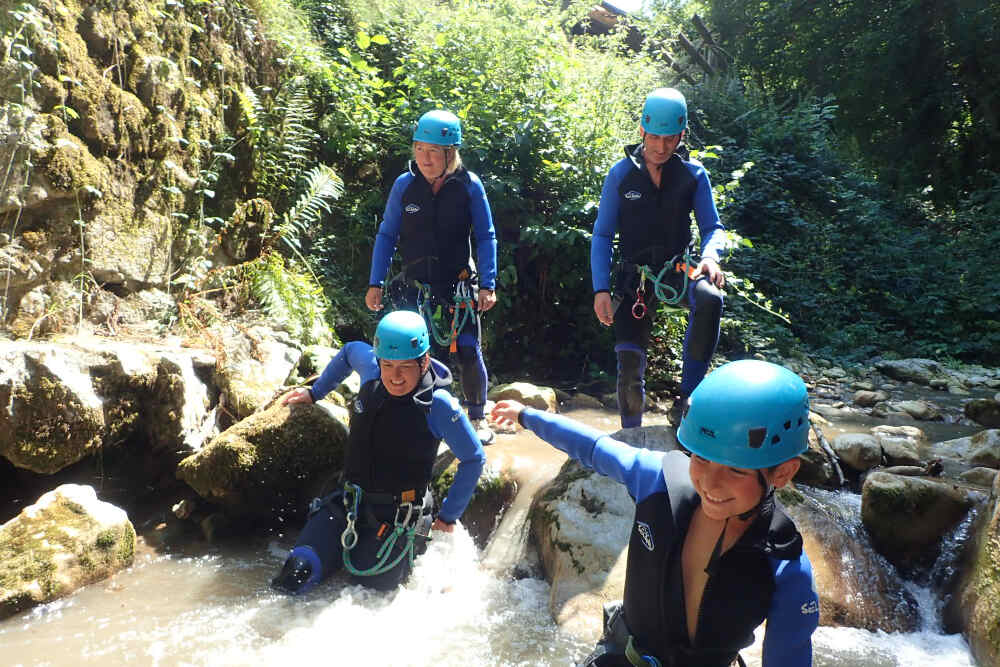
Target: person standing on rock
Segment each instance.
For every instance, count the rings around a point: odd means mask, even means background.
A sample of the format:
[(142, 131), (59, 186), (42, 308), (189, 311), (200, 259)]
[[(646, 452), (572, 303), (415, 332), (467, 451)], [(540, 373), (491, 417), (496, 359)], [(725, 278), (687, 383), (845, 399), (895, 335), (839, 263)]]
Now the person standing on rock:
[[(324, 498), (314, 500), (307, 521), (278, 576), (271, 581), (274, 588), (287, 593), (303, 593), (343, 566), (359, 584), (381, 590), (391, 590), (403, 582), (410, 572), (415, 554), (422, 552), (430, 530), (450, 532), (470, 501), (485, 461), (484, 449), (456, 399), (445, 389), (452, 381), (447, 367), (429, 356), (429, 336), (423, 318), (410, 311), (395, 311), (383, 317), (376, 328), (374, 347), (359, 341), (346, 344), (311, 388), (298, 388), (284, 397), (283, 404), (310, 403), (325, 396), (354, 370), (361, 376), (361, 389), (353, 403), (343, 475), (343, 488)], [(431, 469), (443, 439), (459, 460), (455, 478), (432, 524)]]
[[(433, 109), (420, 118), (413, 135), (413, 158), (407, 171), (398, 177), (391, 189), (373, 249), (369, 286), (364, 300), (372, 311), (383, 310), (385, 296), (397, 307), (414, 310), (425, 316), (438, 357), (453, 353), (458, 357), (466, 409), (482, 443), (487, 445), (495, 438), (484, 414), (488, 378), (481, 347), (481, 313), (490, 310), (496, 303), (495, 289), (497, 260), (496, 237), (489, 203), (480, 178), (463, 166), (458, 149), (462, 139), (461, 123), (453, 113)], [(398, 245), (403, 263), (399, 274), (386, 284), (387, 273)], [(471, 234), (476, 240), (479, 267), (472, 259)], [(444, 316), (439, 324), (432, 314), (440, 306)]]
[(738, 652), (754, 642), (754, 629), (766, 620), (763, 667), (806, 667), (811, 665), (811, 635), (819, 623), (818, 601), (809, 560), (803, 550), (800, 533), (774, 496), (774, 490), (788, 483), (800, 467), (798, 455), (806, 450), (809, 427), (808, 395), (802, 379), (782, 366), (752, 359), (725, 364), (707, 376), (693, 392), (676, 436), (691, 458), (678, 450), (665, 453), (636, 448), (567, 418), (525, 407), (513, 401), (500, 401), (492, 412), (497, 423), (518, 422), (584, 465), (625, 485), (637, 506), (628, 549), (623, 602), (605, 607), (605, 632), (596, 649), (582, 664), (586, 667), (668, 666), (726, 667), (739, 658)]
[[(684, 96), (673, 88), (662, 88), (652, 91), (645, 100), (639, 131), (642, 143), (625, 147), (625, 157), (612, 167), (605, 179), (591, 242), (591, 267), (595, 314), (602, 324), (615, 327), (618, 399), (622, 428), (641, 426), (645, 400), (644, 380), (650, 336), (659, 301), (689, 307), (689, 319), (683, 345), (683, 364), (680, 390), (670, 415), (675, 427), (685, 402), (706, 373), (719, 336), (725, 277), (718, 262), (727, 240), (715, 205), (709, 175), (699, 162), (682, 158), (678, 152), (687, 127), (687, 106)], [(701, 259), (695, 264), (691, 258), (692, 232), (689, 220), (693, 210), (701, 238)], [(617, 234), (621, 260), (615, 268), (615, 298), (611, 297), (612, 247)]]

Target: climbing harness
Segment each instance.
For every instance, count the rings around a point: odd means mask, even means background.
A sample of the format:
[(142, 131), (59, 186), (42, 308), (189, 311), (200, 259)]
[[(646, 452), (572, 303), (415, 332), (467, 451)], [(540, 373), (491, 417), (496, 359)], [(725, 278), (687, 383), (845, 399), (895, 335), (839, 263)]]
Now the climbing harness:
[[(647, 265), (635, 265), (635, 269), (639, 275), (639, 285), (636, 291), (636, 300), (632, 307), (632, 314), (635, 319), (641, 319), (647, 314), (647, 307), (644, 300), (646, 292), (646, 283), (647, 279), (652, 283), (655, 294), (658, 300), (669, 305), (675, 305), (681, 302), (687, 289), (689, 283), (697, 278), (697, 265), (688, 250), (682, 254), (675, 255), (670, 261), (665, 263), (660, 271), (656, 273)], [(679, 290), (669, 284), (669, 276), (673, 273), (679, 273), (683, 276)]]
[[(358, 518), (363, 492), (357, 484), (346, 482), (343, 499), (346, 515), (347, 524), (341, 536), (341, 541), (344, 567), (350, 574), (358, 576), (374, 576), (383, 574), (395, 568), (406, 556), (412, 568), (415, 555), (414, 548), (417, 524), (422, 511), (414, 512), (414, 503), (407, 501), (397, 504), (392, 527), (383, 522), (378, 528), (377, 537), (384, 542), (376, 553), (377, 562), (371, 567), (366, 569), (359, 569), (351, 563), (350, 552), (357, 545), (359, 537), (355, 525)], [(393, 549), (400, 537), (404, 537), (405, 543), (398, 556), (390, 561)]]
[(476, 307), (476, 300), (473, 295), (472, 284), (472, 277), (467, 270), (463, 269), (458, 278), (452, 304), (448, 309), (452, 314), (450, 326), (441, 327), (436, 319), (431, 286), (416, 280), (413, 281), (418, 290), (417, 304), (418, 310), (423, 316), (434, 339), (441, 346), (447, 346), (450, 353), (456, 353), (458, 336), (471, 317), (475, 317)]

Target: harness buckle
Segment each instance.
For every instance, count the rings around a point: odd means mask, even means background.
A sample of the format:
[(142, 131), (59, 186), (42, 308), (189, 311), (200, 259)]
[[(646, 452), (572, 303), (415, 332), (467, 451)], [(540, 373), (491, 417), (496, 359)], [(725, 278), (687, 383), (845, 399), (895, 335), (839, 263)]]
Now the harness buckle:
[[(409, 525), (413, 514), (413, 504), (409, 502), (404, 502), (397, 506), (394, 521), (395, 526), (401, 526), (405, 527)], [(405, 519), (400, 523), (400, 513), (405, 509)]]

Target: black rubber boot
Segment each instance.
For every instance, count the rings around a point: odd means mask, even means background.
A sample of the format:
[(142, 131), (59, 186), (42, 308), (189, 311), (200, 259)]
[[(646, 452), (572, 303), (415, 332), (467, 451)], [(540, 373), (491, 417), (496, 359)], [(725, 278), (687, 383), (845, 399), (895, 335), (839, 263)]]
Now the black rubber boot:
[(310, 579), (312, 575), (312, 565), (306, 560), (300, 557), (292, 556), (286, 560), (280, 573), (271, 582), (271, 587), (276, 590), (290, 594), (296, 594), (300, 592), (302, 588)]

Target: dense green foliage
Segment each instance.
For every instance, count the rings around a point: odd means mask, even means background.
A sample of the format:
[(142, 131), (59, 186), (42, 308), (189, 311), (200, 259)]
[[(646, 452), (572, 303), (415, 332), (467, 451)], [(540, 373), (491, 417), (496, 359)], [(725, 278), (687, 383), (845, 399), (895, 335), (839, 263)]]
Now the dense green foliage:
[(855, 0), (837, 2), (709, 0), (711, 24), (721, 33), (724, 46), (735, 55), (740, 69), (772, 98), (784, 100), (805, 93), (835, 96), (839, 109), (835, 122), (840, 134), (856, 148), (861, 159), (876, 170), (879, 181), (907, 189), (932, 188), (938, 201), (951, 200), (975, 187), (989, 187), (991, 179), (984, 171), (1000, 172), (1000, 155), (989, 148), (1000, 143), (1000, 69), (994, 65), (1000, 49), (1000, 5), (994, 0), (906, 0), (877, 4)]
[[(339, 330), (350, 337), (368, 334), (374, 318), (361, 305), (375, 233), (390, 185), (407, 164), (412, 126), (421, 113), (436, 106), (453, 110), (464, 120), (463, 160), (486, 184), (500, 239), (499, 305), (486, 317), (486, 352), (492, 368), (583, 382), (613, 373), (610, 334), (593, 317), (589, 270), (589, 238), (604, 175), (625, 144), (636, 140), (637, 112), (648, 89), (677, 83), (658, 57), (665, 42), (651, 38), (639, 54), (624, 47), (624, 35), (569, 37), (588, 7), (575, 4), (563, 11), (542, 3), (469, 0), (421, 6), (399, 1), (301, 0), (295, 9), (273, 0), (260, 10), (270, 32), (291, 54), (289, 75), (305, 74), (318, 117), (319, 157), (344, 176), (344, 193), (321, 226), (300, 230), (304, 250), (321, 270)], [(795, 80), (768, 75), (724, 76), (683, 88), (692, 108), (692, 123), (687, 144), (711, 172), (722, 217), (739, 242), (727, 264), (730, 288), (721, 345), (732, 356), (775, 347), (786, 351), (801, 341), (828, 354), (861, 359), (882, 353), (996, 361), (1000, 340), (996, 311), (1000, 291), (988, 279), (997, 262), (984, 256), (1000, 235), (987, 222), (996, 217), (1000, 187), (995, 178), (961, 196), (951, 209), (933, 208), (892, 184), (906, 180), (891, 174), (872, 178), (872, 163), (854, 164), (836, 130), (844, 117), (844, 99), (807, 94), (822, 89), (804, 72)], [(662, 360), (678, 358), (684, 315), (677, 312), (661, 319), (654, 353)], [(677, 26), (679, 11), (671, 4), (646, 26), (651, 36), (669, 35)], [(900, 153), (896, 165), (917, 172), (927, 167), (923, 157)], [(890, 155), (898, 138), (883, 133), (874, 147), (879, 156)], [(669, 364), (660, 364), (658, 380), (670, 380)], [(973, 183), (957, 174), (949, 183)]]

